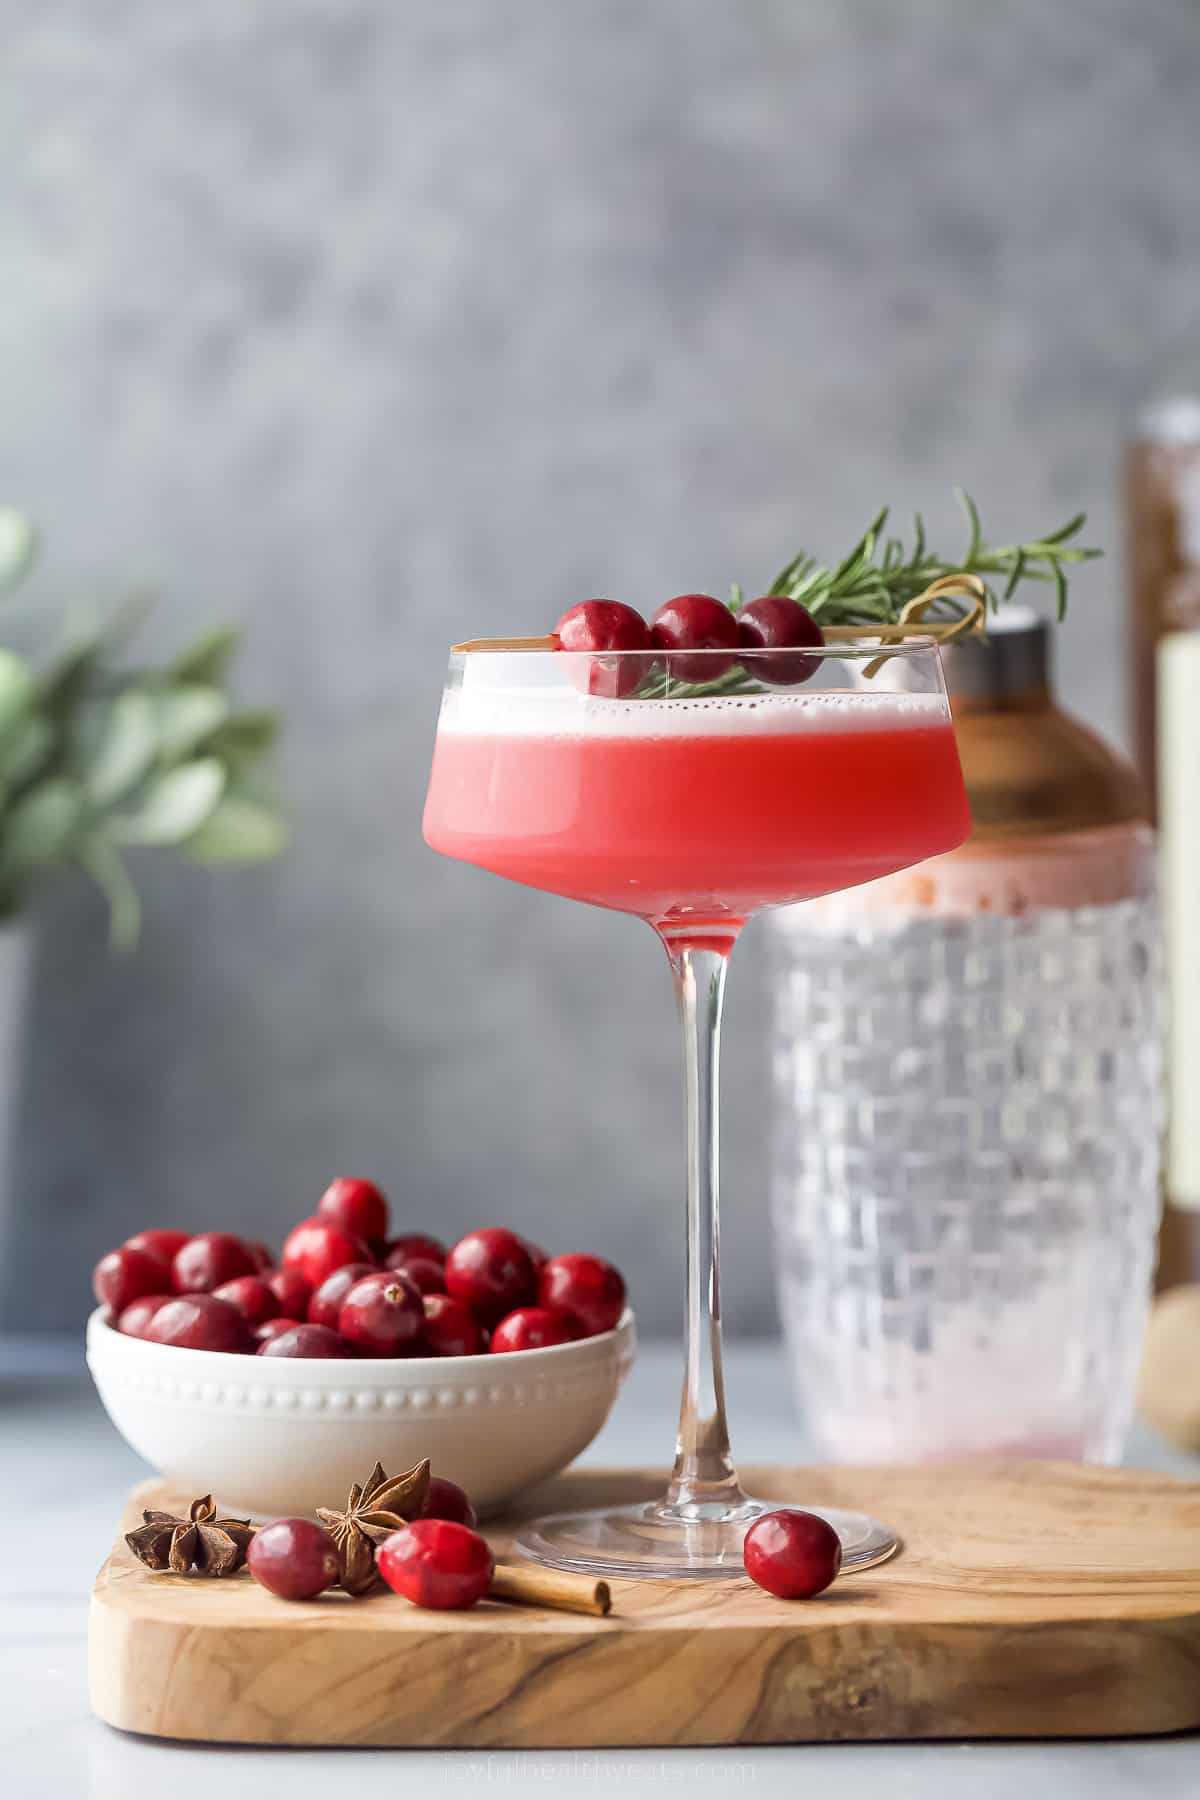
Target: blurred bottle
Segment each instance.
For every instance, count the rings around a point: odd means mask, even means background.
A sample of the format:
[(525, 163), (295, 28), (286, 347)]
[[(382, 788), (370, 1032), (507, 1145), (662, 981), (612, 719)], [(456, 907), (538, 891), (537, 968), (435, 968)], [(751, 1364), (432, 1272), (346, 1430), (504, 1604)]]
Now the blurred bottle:
[(1171, 631), (1200, 629), (1200, 392), (1155, 402), (1141, 413), (1125, 451), (1124, 482), (1133, 680), (1133, 720), (1136, 764), (1153, 802), (1156, 786), (1156, 654), (1159, 641)]
[(952, 647), (945, 659), (975, 829), (961, 849), (883, 881), (768, 916), (774, 1014), (772, 1198), (781, 1309), (804, 1412), (822, 1454), (842, 1460), (911, 1460), (999, 1454), (1117, 1460), (1129, 1422), (1154, 1258), (1162, 1126), (1158, 917), (1152, 840), (1140, 784), (1131, 766), (1056, 707), (1049, 682), (1050, 629), (1031, 613), (1007, 609), (990, 637)]

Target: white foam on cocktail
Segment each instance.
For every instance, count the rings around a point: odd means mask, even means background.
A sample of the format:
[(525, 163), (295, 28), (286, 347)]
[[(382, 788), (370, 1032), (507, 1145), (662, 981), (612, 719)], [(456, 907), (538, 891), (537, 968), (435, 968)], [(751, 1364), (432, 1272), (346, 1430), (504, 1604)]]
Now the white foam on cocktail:
[(565, 685), (541, 688), (507, 687), (469, 682), (445, 695), (438, 728), (443, 733), (492, 736), (681, 737), (893, 729), (948, 724), (951, 716), (947, 700), (939, 693), (903, 694), (868, 690), (804, 693), (798, 691), (675, 698), (618, 700), (587, 695)]

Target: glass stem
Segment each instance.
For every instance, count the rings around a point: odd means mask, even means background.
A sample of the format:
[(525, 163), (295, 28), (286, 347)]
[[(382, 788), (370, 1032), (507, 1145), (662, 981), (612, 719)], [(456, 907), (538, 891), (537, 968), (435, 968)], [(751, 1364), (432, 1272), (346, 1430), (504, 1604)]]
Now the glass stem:
[(700, 1520), (718, 1518), (744, 1501), (730, 1454), (725, 1408), (722, 1356), (719, 1261), (719, 1053), (727, 955), (714, 949), (667, 943), (682, 1027), (688, 1152), (687, 1179), (685, 1365), (675, 1466), (664, 1506), (671, 1512)]

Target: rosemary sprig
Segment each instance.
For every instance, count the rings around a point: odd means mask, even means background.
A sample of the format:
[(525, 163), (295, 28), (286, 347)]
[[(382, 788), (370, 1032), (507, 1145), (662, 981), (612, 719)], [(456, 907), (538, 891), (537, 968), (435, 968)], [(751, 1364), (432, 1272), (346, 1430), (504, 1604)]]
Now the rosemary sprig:
[[(1087, 519), (1081, 511), (1056, 530), (1025, 543), (991, 546), (985, 538), (978, 508), (966, 490), (956, 487), (953, 492), (967, 519), (968, 541), (960, 559), (947, 559), (929, 546), (922, 515), (915, 513), (913, 539), (907, 551), (901, 538), (884, 533), (891, 509), (883, 508), (841, 562), (830, 567), (801, 550), (761, 593), (787, 596), (802, 604), (825, 630), (851, 625), (884, 627), (897, 622), (906, 604), (939, 579), (955, 573), (972, 573), (983, 581), (990, 611), (1011, 598), (1023, 580), (1053, 584), (1059, 621), (1066, 615), (1068, 567), (1103, 555), (1102, 549), (1075, 542)], [(752, 683), (743, 669), (736, 667), (709, 682), (683, 684), (659, 672), (649, 675), (640, 692), (648, 698), (669, 693), (677, 697), (738, 692)], [(936, 602), (936, 614), (949, 620), (964, 618), (970, 609), (965, 599), (945, 595)], [(728, 604), (735, 615), (744, 603), (743, 588), (734, 582)]]
[[(921, 514), (915, 514), (913, 542), (907, 552), (901, 539), (884, 533), (890, 510), (884, 507), (843, 560), (831, 568), (803, 551), (792, 559), (764, 592), (787, 595), (803, 604), (822, 626), (895, 622), (905, 604), (940, 577), (956, 572), (975, 573), (985, 582), (991, 609), (1010, 599), (1023, 580), (1049, 582), (1055, 587), (1057, 619), (1064, 618), (1067, 604), (1067, 566), (1094, 559), (1103, 553), (1099, 548), (1073, 542), (1087, 520), (1082, 511), (1054, 531), (1023, 544), (991, 545), (986, 542), (977, 505), (966, 491), (957, 487), (954, 493), (968, 520), (968, 542), (961, 558), (948, 560), (929, 546)], [(949, 597), (942, 603), (950, 616), (965, 612), (966, 604)]]

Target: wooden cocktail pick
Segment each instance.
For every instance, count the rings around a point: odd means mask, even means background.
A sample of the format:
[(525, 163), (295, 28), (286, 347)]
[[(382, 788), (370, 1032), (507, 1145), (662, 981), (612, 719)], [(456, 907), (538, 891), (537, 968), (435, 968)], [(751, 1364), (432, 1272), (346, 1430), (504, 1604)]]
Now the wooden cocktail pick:
[[(903, 641), (906, 636), (930, 636), (941, 644), (981, 628), (985, 622), (987, 591), (981, 578), (968, 572), (957, 572), (940, 577), (907, 602), (894, 622), (857, 626), (833, 625), (828, 640), (835, 645), (840, 640), (878, 639), (884, 644)], [(557, 634), (549, 635), (470, 639), (452, 646), (454, 653), (522, 651), (553, 651), (561, 646)], [(949, 621), (927, 623), (925, 615), (939, 600), (952, 596), (970, 598), (972, 607), (959, 617)]]
[(559, 648), (559, 640), (556, 634), (547, 634), (542, 636), (487, 638), (471, 639), (452, 646), (452, 653), (555, 650)]

